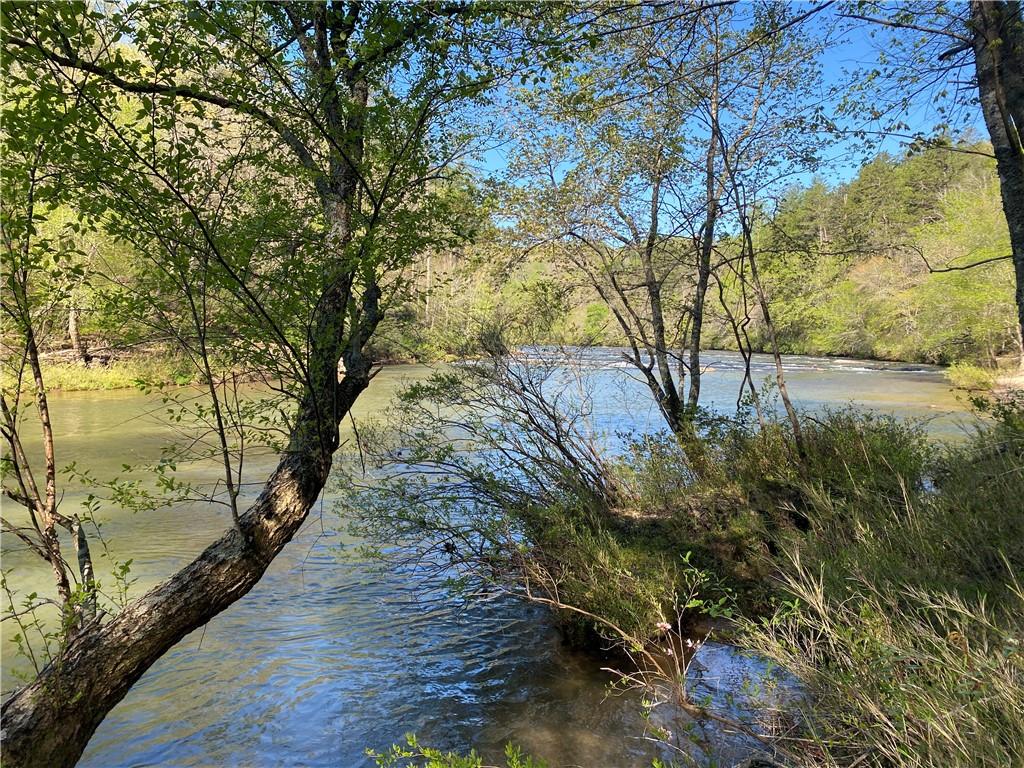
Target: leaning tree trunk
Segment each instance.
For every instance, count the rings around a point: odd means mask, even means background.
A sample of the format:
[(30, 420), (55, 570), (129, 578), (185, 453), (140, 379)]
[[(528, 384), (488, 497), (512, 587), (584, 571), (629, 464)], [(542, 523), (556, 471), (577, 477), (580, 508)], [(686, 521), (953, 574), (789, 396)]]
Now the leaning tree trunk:
[(1009, 229), (1016, 284), (1016, 299), (1019, 325), (1024, 335), (1024, 154), (1020, 131), (1024, 126), (1024, 26), (1019, 3), (993, 2), (974, 0), (971, 4), (971, 23), (975, 32), (974, 47), (980, 102), (995, 154), (1004, 210)]
[[(364, 298), (364, 322), (350, 330), (350, 346), (342, 351), (339, 340), (351, 283), (343, 279), (324, 294), (317, 336), (319, 349), (310, 363), (311, 385), (300, 406), (289, 445), (257, 500), (232, 528), (183, 569), (153, 589), (107, 623), (95, 622), (79, 631), (58, 658), (3, 705), (0, 759), (6, 768), (74, 766), (98, 725), (150, 666), (183, 637), (210, 620), (254, 587), (274, 558), (299, 529), (325, 485), (339, 440), (338, 425), (370, 380), (370, 364), (360, 350), (381, 317), (377, 309), (378, 292), (371, 287)], [(343, 352), (347, 373), (339, 383), (335, 362)]]
[[(3, 706), (0, 762), (7, 768), (73, 766), (98, 725), (148, 668), (180, 639), (218, 614), (255, 586), (271, 562), (301, 526), (326, 483), (339, 440), (339, 424), (370, 380), (370, 361), (362, 352), (382, 317), (375, 277), (364, 275), (365, 263), (352, 263), (346, 248), (352, 236), (351, 220), (363, 158), (364, 114), (369, 98), (365, 70), (381, 59), (355, 60), (345, 48), (353, 18), (333, 11), (321, 4), (311, 6), (312, 21), (301, 17), (302, 3), (282, 6), (292, 25), (310, 73), (324, 86), (323, 113), (332, 147), (326, 170), (318, 168), (314, 155), (280, 117), (227, 97), (159, 83), (130, 83), (99, 65), (39, 48), (38, 52), (53, 63), (94, 73), (124, 92), (168, 95), (226, 108), (262, 121), (284, 140), (305, 170), (311, 171), (313, 184), (325, 212), (327, 254), (337, 254), (321, 263), (323, 277), (308, 336), (308, 352), (301, 376), (304, 389), (286, 450), (256, 501), (225, 534), (188, 565), (105, 623), (95, 621), (78, 631), (55, 660), (33, 682), (18, 690)], [(355, 280), (366, 280), (359, 307), (355, 305)], [(338, 360), (344, 360), (345, 376), (338, 381)], [(315, 26), (316, 46), (306, 35)], [(319, 44), (330, 37), (331, 51)], [(22, 40), (26, 49), (36, 45)]]

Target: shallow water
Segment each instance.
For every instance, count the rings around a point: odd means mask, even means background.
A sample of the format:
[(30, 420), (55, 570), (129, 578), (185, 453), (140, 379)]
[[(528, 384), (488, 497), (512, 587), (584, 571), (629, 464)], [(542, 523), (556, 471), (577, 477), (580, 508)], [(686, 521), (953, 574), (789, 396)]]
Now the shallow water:
[[(472, 746), (494, 761), (509, 740), (555, 765), (626, 766), (649, 764), (654, 749), (646, 742), (635, 696), (611, 697), (600, 660), (566, 651), (540, 609), (497, 598), (459, 611), (445, 607), (444, 589), (416, 571), (384, 572), (351, 553), (353, 542), (330, 511), (330, 495), (250, 594), (181, 642), (154, 665), (100, 726), (81, 763), (87, 766), (368, 765), (365, 748), (383, 749), (415, 731), (423, 743), (463, 751)], [(954, 437), (968, 419), (936, 368), (792, 357), (786, 360), (789, 385), (797, 403), (812, 409), (855, 402), (878, 410), (927, 419), (934, 433)], [(160, 402), (133, 392), (54, 394), (52, 398), (60, 465), (75, 461), (102, 477), (116, 474), (123, 464), (155, 459), (173, 432), (157, 420)], [(227, 514), (204, 507), (133, 514), (109, 508), (100, 513), (115, 559), (132, 558), (136, 594), (182, 566), (227, 526)], [(595, 382), (594, 422), (607, 432), (658, 428), (658, 416), (644, 387), (631, 378), (616, 350), (592, 350), (584, 357)], [(710, 645), (699, 653), (705, 689), (722, 697), (759, 669), (726, 647)], [(703, 397), (706, 404), (730, 413), (741, 374), (736, 354), (709, 352)], [(382, 408), (402, 381), (424, 376), (426, 368), (402, 365), (382, 372), (357, 404), (356, 419)], [(3, 567), (24, 592), (48, 589), (47, 573), (7, 536), (3, 539)], [(8, 622), (3, 623), (3, 690), (10, 691), (25, 663), (13, 653)], [(256, 483), (274, 463), (270, 456), (250, 460), (248, 476)], [(769, 359), (756, 359), (756, 378), (772, 374)], [(79, 503), (83, 492), (71, 488), (62, 503)], [(193, 480), (210, 478), (208, 469), (192, 469)]]

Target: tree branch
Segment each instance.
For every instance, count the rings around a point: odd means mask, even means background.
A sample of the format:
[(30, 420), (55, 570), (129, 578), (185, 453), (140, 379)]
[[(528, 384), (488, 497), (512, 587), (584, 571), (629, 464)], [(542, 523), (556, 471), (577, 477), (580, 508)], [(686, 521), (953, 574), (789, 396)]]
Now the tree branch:
[(877, 25), (900, 29), (905, 29), (922, 32), (928, 34), (948, 37), (966, 44), (967, 47), (973, 47), (973, 40), (955, 33), (949, 30), (944, 30), (906, 22), (900, 22), (876, 17), (872, 17), (856, 14), (839, 14), (843, 17), (863, 21)]
[(46, 48), (37, 42), (30, 41), (9, 33), (6, 38), (10, 43), (27, 50), (34, 50), (53, 63), (96, 75), (124, 92), (143, 95), (160, 95), (184, 98), (232, 110), (256, 118), (278, 133), (293, 152), (303, 167), (318, 174), (317, 179), (318, 193), (320, 188), (322, 173), (311, 152), (302, 141), (281, 119), (250, 103), (203, 91), (179, 83), (165, 84), (150, 82), (135, 82), (127, 80), (106, 68), (83, 59), (72, 51), (66, 50), (64, 55)]

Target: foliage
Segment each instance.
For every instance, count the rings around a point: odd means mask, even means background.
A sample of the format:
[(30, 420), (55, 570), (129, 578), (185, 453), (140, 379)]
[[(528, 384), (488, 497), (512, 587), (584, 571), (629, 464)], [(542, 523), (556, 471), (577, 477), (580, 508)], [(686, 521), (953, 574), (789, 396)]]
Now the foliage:
[[(79, 632), (94, 632), (127, 605), (131, 561), (115, 563), (109, 595), (95, 576), (82, 523), (95, 525), (100, 496), (129, 511), (198, 499), (230, 507), (239, 542), (264, 545), (262, 568), (291, 536), (323, 486), (344, 417), (381, 359), (479, 358), (408, 389), (390, 420), (366, 429), (359, 448), (385, 477), (348, 503), (357, 530), (379, 546), (428, 562), (465, 588), (502, 586), (556, 608), (571, 636), (644, 653), (672, 618), (681, 636), (703, 619), (747, 614), (750, 642), (801, 676), (817, 700), (803, 716), (810, 759), (839, 764), (1001, 763), (1021, 749), (1021, 516), (1021, 423), (1018, 400), (988, 406), (993, 423), (965, 447), (932, 447), (918, 426), (848, 410), (792, 418), (795, 436), (770, 419), (713, 419), (698, 409), (701, 349), (720, 346), (954, 363), (949, 379), (968, 392), (992, 388), (987, 366), (1024, 350), (1011, 296), (1006, 214), (988, 145), (951, 129), (967, 121), (954, 114), (899, 155), (878, 154), (845, 183), (784, 189), (785, 179), (816, 169), (826, 126), (817, 86), (829, 35), (805, 35), (807, 14), (776, 3), (604, 8), (494, 4), (180, 4), (6, 3), (3, 14), (3, 332), (4, 494), (26, 510), (2, 526), (53, 569), (58, 600), (18, 592), (1, 574), (15, 643), (39, 674)], [(75, 512), (61, 506), (46, 390), (141, 384), (189, 437), (167, 448), (146, 482), (96, 478), (72, 462), (64, 476), (94, 489)], [(625, 344), (675, 435), (596, 435), (585, 375), (560, 360), (532, 360), (516, 348), (562, 342)], [(493, 92), (524, 106), (512, 176), (497, 195), (461, 161), (484, 151)], [(288, 493), (260, 495), (262, 504), (289, 497), (289, 515), (267, 512), (258, 539), (248, 540), (238, 503), (246, 449), (282, 452)], [(910, 86), (902, 105), (969, 62), (972, 45), (945, 52), (956, 58), (916, 78), (921, 52), (938, 39), (962, 39), (964, 18), (940, 7), (928, 16), (945, 27), (872, 75)], [(479, 766), (481, 761), (423, 749), (412, 739), (375, 759), (382, 765)], [(185, 461), (219, 462), (225, 490), (196, 488), (174, 475)], [(32, 413), (43, 430), (44, 458), (37, 486), (18, 432)], [(273, 389), (271, 398), (240, 395), (241, 376)], [(79, 365), (46, 363), (46, 354), (70, 345)], [(155, 656), (149, 647), (124, 674), (136, 680)], [(913, 25), (910, 7), (889, 15), (888, 29)], [(118, 351), (172, 348), (165, 361)], [(78, 554), (78, 575), (61, 549), (68, 533)], [(537, 765), (509, 748), (508, 768)], [(851, 93), (836, 118), (865, 105)], [(92, 723), (116, 702), (105, 698), (88, 717)], [(59, 736), (80, 741), (85, 730), (69, 726)]]
[(996, 385), (997, 375), (991, 370), (967, 363), (955, 363), (946, 370), (945, 375), (954, 388), (970, 391), (980, 391), (985, 392), (989, 391)]
[[(474, 751), (462, 756), (449, 752), (445, 752), (420, 745), (414, 734), (407, 734), (405, 745), (394, 745), (388, 750), (382, 753), (369, 750), (367, 754), (374, 759), (377, 768), (488, 768)], [(521, 754), (521, 750), (510, 743), (505, 750), (505, 761), (502, 768), (546, 768), (546, 763)]]
[[(967, 269), (961, 267), (1005, 255), (1009, 246), (993, 162), (985, 157), (935, 146), (898, 157), (882, 155), (864, 166), (851, 181), (830, 187), (818, 178), (806, 187), (786, 190), (777, 203), (764, 205), (757, 222), (762, 277), (783, 352), (947, 363), (960, 362), (990, 367), (997, 358), (1019, 355), (1020, 343), (1015, 328), (1011, 265), (1002, 260)], [(513, 342), (625, 345), (628, 340), (604, 301), (571, 264), (566, 246), (548, 243), (517, 261), (514, 243), (492, 231), (483, 235), (485, 244), (435, 261), (429, 316), (421, 300), (388, 324), (394, 358), (428, 360), (472, 355), (479, 351), (472, 342), (489, 322), (509, 328), (524, 318), (537, 318), (529, 332), (523, 331)], [(709, 302), (704, 336), (708, 347), (735, 349), (736, 340), (717, 302)], [(664, 283), (667, 308), (689, 301), (691, 287), (681, 280)], [(760, 316), (755, 312), (748, 330), (754, 349), (768, 349)], [(741, 290), (736, 280), (723, 275), (724, 297), (732, 304)], [(536, 311), (538, 283), (555, 298)], [(732, 246), (727, 235), (716, 246), (724, 251)], [(971, 144), (979, 153), (987, 151), (985, 144)], [(622, 269), (636, 269), (623, 261)]]
[[(459, 174), (449, 171), (476, 140), (461, 111), (481, 107), (487, 90), (543, 61), (558, 47), (545, 37), (543, 19), (507, 24), (502, 7), (463, 5), (444, 11), (407, 3), (158, 5), (135, 1), (106, 6), (77, 2), (5, 4), (1, 10), (4, 54), (3, 175), (4, 315), (14, 326), (4, 329), (3, 494), (23, 507), (2, 526), (52, 569), (61, 612), (58, 650), (39, 676), (5, 703), (4, 762), (74, 763), (97, 724), (163, 651), (249, 590), (304, 519), (327, 479), (341, 421), (373, 376), (368, 344), (384, 314), (408, 295), (405, 270), (423, 253), (455, 247), (468, 238)], [(123, 510), (139, 510), (197, 500), (229, 507), (234, 528), (133, 612), (122, 598), (100, 608), (84, 522), (90, 522), (98, 494), (71, 509), (63, 504), (40, 351), (42, 339), (56, 326), (49, 348), (62, 346), (65, 325), (77, 359), (90, 363), (81, 335), (105, 333), (117, 347), (164, 345), (187, 363), (196, 391), (160, 391), (166, 417), (181, 431), (148, 480), (94, 478), (87, 467), (71, 467), (68, 478), (102, 490)], [(271, 447), (285, 469), (270, 474), (255, 504), (242, 509), (243, 466), (252, 447)], [(43, 434), (43, 468), (33, 472), (19, 436), (27, 413), (36, 417)], [(199, 489), (175, 476), (185, 461), (217, 462), (219, 480)], [(252, 399), (238, 390), (241, 377), (257, 379), (275, 394)], [(110, 643), (119, 646), (116, 672), (93, 662)], [(64, 556), (58, 526), (72, 536), (79, 575)], [(146, 621), (179, 599), (168, 620), (154, 633)], [(79, 633), (90, 637), (79, 654), (64, 651)], [(21, 611), (14, 590), (6, 590), (10, 617)], [(68, 680), (78, 681), (72, 703), (60, 695)], [(6, 727), (19, 711), (33, 727)], [(116, 597), (125, 598), (128, 574), (121, 570)], [(524, 27), (548, 42), (523, 42)], [(103, 322), (78, 324), (86, 309)], [(38, 726), (55, 716), (69, 728)], [(228, 590), (224, 573), (234, 568), (238, 578)]]
[(845, 499), (820, 495), (807, 510), (811, 530), (788, 539), (780, 562), (780, 609), (762, 621), (745, 621), (744, 641), (798, 676), (811, 695), (799, 708), (807, 765), (905, 765), (998, 766), (1012, 764), (1024, 748), (1024, 655), (1021, 650), (1024, 602), (1019, 576), (1024, 565), (1024, 527), (1016, 510), (1024, 487), (1024, 436), (1020, 396), (989, 407), (998, 418), (964, 445), (943, 448), (929, 465), (932, 486), (907, 490), (901, 497), (860, 494)]
[(592, 643), (593, 634), (645, 636), (666, 616), (674, 616), (682, 594), (686, 623), (738, 601), (745, 610), (756, 611), (767, 606), (771, 541), (778, 531), (807, 526), (806, 509), (820, 499), (897, 499), (922, 487), (931, 451), (920, 428), (891, 418), (847, 410), (804, 416), (805, 454), (799, 459), (790, 432), (771, 422), (759, 430), (745, 423), (708, 420), (702, 431), (711, 462), (697, 472), (677, 438), (667, 434), (628, 437), (615, 452), (590, 422), (587, 375), (551, 350), (540, 361), (501, 349), (478, 362), (452, 368), (406, 390), (392, 413), (361, 430), (360, 457), (374, 469), (367, 490), (344, 504), (356, 530), (392, 553), (431, 560), (463, 583), (496, 583), (555, 605), (569, 634), (582, 643)]
[(856, 178), (829, 191), (821, 182), (789, 192), (771, 218), (763, 223), (770, 255), (762, 263), (785, 351), (949, 363), (959, 361), (992, 364), (999, 356), (1020, 354), (1012, 287), (1012, 268), (1006, 261), (990, 261), (1008, 254), (1009, 240), (992, 161), (982, 156), (988, 147), (977, 143), (953, 148), (937, 147), (895, 158), (883, 154), (861, 168)]
[(356, 530), (395, 556), (406, 556), (433, 563), (469, 589), (486, 584), (506, 587), (552, 605), (560, 612), (568, 632), (584, 643), (601, 634), (621, 643), (622, 635), (646, 634), (674, 611), (682, 594), (690, 615), (712, 606), (723, 609), (728, 597), (719, 580), (687, 556), (692, 543), (666, 537), (642, 510), (642, 491), (634, 473), (603, 455), (590, 422), (584, 371), (565, 369), (563, 357), (553, 354), (538, 361), (498, 349), (480, 361), (455, 367), (407, 389), (390, 415), (361, 428), (360, 457), (375, 469), (366, 491), (344, 502)]

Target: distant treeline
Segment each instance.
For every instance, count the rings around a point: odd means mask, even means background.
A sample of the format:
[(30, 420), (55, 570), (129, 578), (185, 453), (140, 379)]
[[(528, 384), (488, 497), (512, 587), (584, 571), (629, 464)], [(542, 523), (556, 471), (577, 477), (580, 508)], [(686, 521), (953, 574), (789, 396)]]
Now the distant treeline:
[[(863, 166), (852, 181), (832, 186), (821, 180), (791, 188), (758, 216), (755, 244), (782, 352), (948, 363), (963, 361), (987, 365), (1022, 354), (1016, 323), (1009, 239), (994, 164), (985, 143), (935, 147), (897, 157), (883, 153)], [(558, 251), (559, 245), (532, 249), (519, 244), (516, 231), (493, 224), (495, 205), (468, 181), (460, 203), (476, 240), (463, 248), (435, 253), (407, 268), (408, 302), (390, 310), (373, 347), (379, 359), (427, 361), (473, 354), (489, 336), (519, 343), (626, 344), (620, 328), (594, 289)], [(96, 351), (119, 358), (134, 357), (140, 348), (153, 352), (145, 322), (106, 301), (108, 283), (95, 272), (112, 270), (130, 283), (133, 275), (124, 265), (128, 245), (93, 231), (78, 246), (90, 263), (92, 277), (68, 292), (65, 322), (58, 321), (45, 336), (45, 347)], [(703, 345), (707, 348), (736, 348), (735, 334), (723, 306), (740, 306), (739, 279), (725, 279), (708, 293)], [(751, 305), (747, 335), (755, 351), (768, 348), (759, 308)], [(685, 305), (694, 286), (684, 279), (665, 284), (666, 304)], [(738, 246), (726, 233), (716, 242), (720, 260), (726, 260)], [(69, 216), (58, 211), (45, 226), (56, 229)], [(677, 258), (688, 259), (693, 247), (680, 240)]]
[[(1022, 345), (1015, 323), (1012, 265), (1007, 258), (1010, 246), (995, 169), (987, 144), (942, 145), (896, 157), (883, 153), (863, 166), (852, 181), (832, 186), (821, 180), (788, 190), (758, 221), (757, 245), (763, 278), (783, 352), (948, 363), (963, 361), (992, 365), (1001, 357), (1020, 355)], [(399, 359), (430, 359), (467, 354), (481, 338), (499, 329), (509, 338), (534, 342), (621, 344), (626, 342), (602, 299), (550, 249), (518, 249), (513, 234), (493, 228), (487, 241), (458, 254), (440, 254), (419, 266), (418, 287), (429, 288), (429, 299), (421, 298), (390, 317), (377, 349), (382, 356)], [(721, 305), (738, 301), (736, 287), (726, 282), (714, 300), (709, 297), (704, 339), (706, 348), (736, 348), (735, 336)], [(755, 350), (768, 345), (756, 307), (747, 330)], [(687, 283), (672, 285), (676, 301), (686, 301)], [(726, 255), (735, 245), (726, 237), (718, 241), (718, 251)]]

